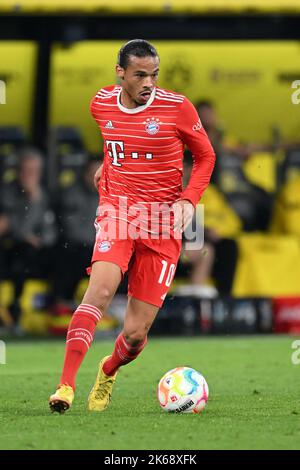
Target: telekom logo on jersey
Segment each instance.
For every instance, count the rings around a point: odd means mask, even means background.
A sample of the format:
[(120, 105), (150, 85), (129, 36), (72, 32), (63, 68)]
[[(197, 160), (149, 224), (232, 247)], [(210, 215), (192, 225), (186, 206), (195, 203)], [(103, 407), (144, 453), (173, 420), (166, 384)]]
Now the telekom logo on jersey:
[[(105, 143), (108, 151), (108, 155), (113, 159), (112, 164), (112, 165), (120, 167), (122, 164), (118, 162), (118, 159), (123, 159), (125, 158), (124, 151), (124, 142), (122, 141), (106, 140)], [(134, 159), (138, 159), (140, 155), (136, 152), (132, 152), (131, 154), (131, 158)], [(153, 158), (153, 154), (151, 153), (146, 153), (145, 155), (145, 159), (149, 160)]]

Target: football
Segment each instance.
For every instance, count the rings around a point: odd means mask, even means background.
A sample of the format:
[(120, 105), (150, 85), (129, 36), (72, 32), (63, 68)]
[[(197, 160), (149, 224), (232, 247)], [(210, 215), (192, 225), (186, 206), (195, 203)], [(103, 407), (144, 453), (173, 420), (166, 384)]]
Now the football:
[(207, 401), (208, 401), (209, 391), (207, 383), (203, 375), (194, 369), (189, 367), (177, 367), (167, 372), (160, 380), (157, 391), (159, 403), (162, 409), (168, 412), (185, 413), (200, 413), (206, 405)]

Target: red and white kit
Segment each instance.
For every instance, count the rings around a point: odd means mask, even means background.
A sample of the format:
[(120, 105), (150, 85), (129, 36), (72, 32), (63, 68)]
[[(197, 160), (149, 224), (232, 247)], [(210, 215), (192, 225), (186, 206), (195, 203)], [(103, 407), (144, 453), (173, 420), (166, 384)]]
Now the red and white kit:
[[(98, 228), (92, 261), (103, 260), (118, 264), (124, 274), (129, 269), (129, 281), (128, 294), (138, 299), (154, 305), (161, 306), (174, 276), (182, 242), (172, 235), (167, 239), (162, 238), (163, 227), (173, 222), (161, 216), (165, 209), (157, 210), (158, 204), (163, 204), (167, 208), (180, 199), (188, 200), (195, 206), (209, 183), (215, 160), (215, 155), (206, 133), (203, 128), (196, 110), (190, 101), (182, 95), (156, 87), (145, 105), (132, 109), (125, 108), (120, 102), (121, 86), (103, 87), (91, 101), (91, 112), (101, 131), (104, 141), (104, 161), (99, 190), (100, 199), (98, 216), (95, 222)], [(189, 183), (184, 192), (182, 187), (183, 153), (185, 144), (193, 154), (193, 169)], [(118, 229), (123, 226), (138, 225), (141, 237), (136, 239), (128, 234), (124, 238), (124, 231)], [(116, 221), (116, 230), (113, 236), (107, 236), (107, 230), (104, 226), (107, 220)], [(140, 217), (141, 208), (149, 217)]]

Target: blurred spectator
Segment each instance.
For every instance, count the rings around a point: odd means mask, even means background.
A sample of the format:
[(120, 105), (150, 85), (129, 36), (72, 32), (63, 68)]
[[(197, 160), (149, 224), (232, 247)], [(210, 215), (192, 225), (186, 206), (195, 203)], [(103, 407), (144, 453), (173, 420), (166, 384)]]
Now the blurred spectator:
[(240, 143), (237, 139), (225, 132), (221, 125), (214, 106), (210, 100), (205, 99), (200, 101), (195, 105), (203, 126), (208, 136), (217, 155), (223, 153), (233, 153), (243, 158), (248, 155), (248, 150), (246, 146)]
[(244, 179), (239, 181), (237, 185), (225, 194), (227, 202), (239, 217), (243, 225), (243, 231), (249, 232), (258, 231), (267, 231), (269, 226), (273, 203), (273, 195), (266, 192), (266, 191)]
[(271, 232), (279, 234), (294, 235), (300, 238), (300, 173), (299, 173), (285, 183), (278, 195), (275, 202), (271, 224)]
[[(2, 207), (0, 209), (0, 280), (6, 279), (9, 275), (7, 258), (6, 241), (6, 237), (9, 231), (9, 220)], [(2, 206), (3, 206), (3, 203), (1, 199)]]
[[(0, 206), (0, 281), (6, 280), (9, 276), (9, 272), (8, 267), (9, 264), (8, 259), (8, 250), (7, 243), (9, 243), (9, 239), (6, 236), (8, 232), (9, 226), (9, 221), (7, 216), (3, 212), (3, 210)], [(8, 310), (4, 305), (0, 295), (0, 326), (1, 324), (5, 327), (12, 327), (13, 323), (13, 320)]]
[(266, 151), (270, 152), (275, 151), (281, 148), (285, 149), (292, 148), (298, 143), (296, 142), (283, 143), (281, 140), (280, 132), (278, 128), (271, 128), (271, 143), (251, 142), (242, 142), (222, 127), (213, 102), (208, 99), (203, 99), (196, 104), (195, 106), (200, 117), (202, 124), (208, 135), (216, 153), (227, 154), (234, 154), (243, 159), (248, 158), (253, 153), (259, 151)]
[(83, 171), (82, 177), (78, 182), (71, 186), (62, 190), (57, 199), (55, 204), (59, 227), (59, 235), (57, 263), (54, 284), (54, 294), (57, 304), (62, 304), (66, 303), (72, 305), (77, 284), (80, 280), (86, 276), (86, 269), (90, 264), (91, 257), (95, 238), (94, 221), (96, 216), (96, 211), (98, 204), (98, 194), (94, 186), (94, 176), (99, 166), (99, 160), (90, 159), (87, 163)]
[[(238, 253), (235, 237), (240, 233), (242, 224), (239, 218), (231, 208), (215, 185), (210, 184), (200, 202), (200, 204), (204, 204), (204, 246), (200, 249), (193, 250), (187, 249), (187, 245), (184, 241), (182, 251), (180, 265), (176, 275), (188, 270), (190, 274), (190, 285), (186, 288), (181, 288), (180, 291), (187, 294), (201, 294), (205, 292), (202, 288), (213, 278), (218, 292), (222, 295), (230, 295), (234, 277)], [(184, 163), (184, 183), (187, 184), (192, 166), (188, 157), (186, 157)], [(202, 230), (203, 221), (198, 218), (199, 212), (196, 210), (195, 221), (196, 230)]]
[(21, 314), (20, 299), (22, 294), (24, 283), (27, 278), (46, 278), (50, 275), (53, 256), (51, 249), (55, 241), (56, 234), (54, 214), (51, 210), (47, 194), (41, 183), (43, 166), (43, 156), (37, 149), (28, 147), (22, 149), (18, 155), (17, 178), (15, 182), (5, 185), (2, 189), (1, 201), (2, 207), (2, 214), (0, 218), (0, 235), (9, 237), (12, 245), (5, 253), (6, 260), (8, 259), (8, 269), (5, 274), (9, 274), (14, 286), (15, 291), (14, 302), (10, 307), (10, 311), (16, 325)]
[(238, 216), (242, 223), (244, 231), (264, 231), (268, 229), (271, 215), (273, 201), (273, 197), (263, 189), (250, 182), (246, 177), (243, 169), (244, 161), (254, 150), (270, 148), (270, 146), (255, 144), (243, 144), (223, 131), (219, 124), (219, 120), (216, 113), (214, 105), (209, 100), (203, 100), (196, 105), (201, 121), (211, 141), (217, 155), (216, 164), (212, 179), (212, 182), (216, 184), (230, 206)]
[[(235, 238), (241, 231), (241, 222), (239, 218), (228, 204), (220, 192), (214, 185), (210, 185), (199, 204), (204, 204), (204, 235), (205, 243), (203, 248), (198, 254), (194, 252), (185, 253), (193, 266), (191, 279), (193, 283), (203, 285), (211, 277), (214, 279), (216, 288), (221, 295), (230, 295), (233, 283), (238, 254), (237, 244)], [(201, 220), (197, 220), (198, 224), (203, 223)]]

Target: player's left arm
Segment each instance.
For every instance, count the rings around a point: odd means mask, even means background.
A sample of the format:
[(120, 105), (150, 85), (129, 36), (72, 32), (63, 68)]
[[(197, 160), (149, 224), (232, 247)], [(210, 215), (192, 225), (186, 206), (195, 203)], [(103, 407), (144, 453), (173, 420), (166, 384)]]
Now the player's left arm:
[[(184, 144), (188, 147), (192, 154), (193, 158), (193, 164), (191, 176), (188, 184), (181, 195), (180, 201), (176, 202), (176, 206), (174, 211), (175, 215), (175, 228), (185, 228), (192, 220), (194, 209), (210, 181), (211, 176), (215, 163), (215, 153), (200, 120), (198, 113), (192, 103), (185, 97), (180, 110), (176, 125), (176, 132)], [(178, 226), (179, 223), (182, 227)]]

